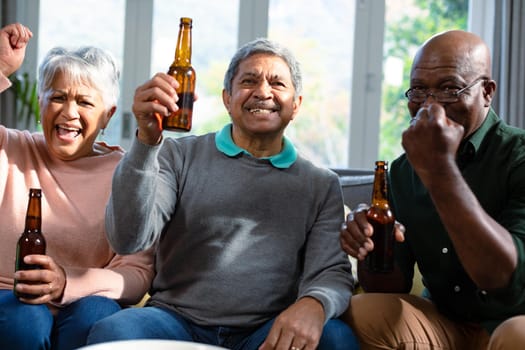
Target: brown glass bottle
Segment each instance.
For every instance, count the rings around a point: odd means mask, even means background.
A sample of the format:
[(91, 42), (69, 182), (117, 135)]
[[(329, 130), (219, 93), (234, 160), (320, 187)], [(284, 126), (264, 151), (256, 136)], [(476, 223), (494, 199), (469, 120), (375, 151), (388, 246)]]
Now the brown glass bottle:
[(366, 257), (366, 263), (369, 270), (373, 272), (379, 272), (383, 273), (392, 271), (394, 263), (394, 227), (395, 219), (389, 205), (387, 189), (387, 181), (388, 163), (385, 161), (376, 161), (375, 166), (375, 175), (374, 180), (371, 206), (367, 212), (367, 219), (372, 226), (374, 231), (372, 237), (374, 248)]
[[(41, 189), (31, 188), (29, 192), (29, 199), (25, 222), (25, 228), (17, 243), (16, 252), (16, 256), (15, 271), (22, 270), (40, 269), (40, 265), (34, 265), (26, 264), (23, 260), (26, 255), (36, 254), (40, 254), (44, 255), (46, 252), (46, 242), (41, 229)], [(37, 297), (36, 295), (20, 294), (15, 291), (16, 297), (33, 298)], [(17, 282), (15, 279), (15, 287)]]
[(172, 76), (178, 81), (180, 85), (176, 92), (179, 99), (177, 103), (179, 109), (171, 113), (171, 115), (163, 118), (162, 126), (163, 130), (178, 131), (186, 132), (191, 130), (192, 124), (192, 118), (195, 86), (196, 82), (196, 74), (194, 69), (191, 64), (192, 44), (192, 19), (187, 17), (181, 17), (180, 24), (175, 53), (175, 58), (169, 69), (168, 74)]

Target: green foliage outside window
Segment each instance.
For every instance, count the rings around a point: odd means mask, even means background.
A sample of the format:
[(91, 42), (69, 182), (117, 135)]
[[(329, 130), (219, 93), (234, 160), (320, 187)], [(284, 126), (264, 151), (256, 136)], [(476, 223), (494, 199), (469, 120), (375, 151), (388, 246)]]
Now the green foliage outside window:
[(11, 76), (10, 79), (13, 85), (12, 88), (15, 95), (16, 105), (15, 109), (16, 115), (16, 126), (18, 129), (31, 130), (35, 130), (39, 128), (40, 124), (40, 115), (37, 91), (37, 84), (36, 80), (32, 80), (27, 72), (25, 73)]
[(456, 29), (467, 30), (468, 0), (415, 0), (414, 4), (419, 10), (403, 16), (393, 23), (387, 23), (385, 31), (385, 57), (396, 57), (401, 59), (403, 63), (403, 83), (399, 86), (383, 84), (382, 109), (380, 139), (380, 159), (394, 159), (403, 152), (401, 145), (401, 135), (408, 125), (409, 117), (404, 92), (409, 86), (410, 68), (415, 50), (432, 35), (447, 30)]

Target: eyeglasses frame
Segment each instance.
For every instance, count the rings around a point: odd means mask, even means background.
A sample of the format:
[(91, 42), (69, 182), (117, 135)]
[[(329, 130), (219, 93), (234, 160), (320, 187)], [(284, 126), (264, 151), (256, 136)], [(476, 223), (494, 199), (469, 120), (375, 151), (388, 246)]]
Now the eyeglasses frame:
[(460, 89), (454, 93), (455, 100), (454, 101), (450, 101), (442, 102), (437, 97), (432, 91), (433, 90), (441, 90), (439, 89), (422, 89), (420, 90), (425, 92), (425, 98), (420, 102), (416, 102), (412, 101), (409, 95), (410, 92), (415, 90), (415, 88), (409, 88), (409, 89), (405, 91), (405, 96), (410, 102), (417, 103), (423, 103), (430, 96), (434, 97), (438, 102), (445, 103), (454, 103), (458, 101), (461, 94), (462, 94), (474, 86), (481, 81), (487, 82), (485, 81), (489, 80), (489, 78), (482, 76), (483, 77), (479, 77), (473, 81), (465, 87)]

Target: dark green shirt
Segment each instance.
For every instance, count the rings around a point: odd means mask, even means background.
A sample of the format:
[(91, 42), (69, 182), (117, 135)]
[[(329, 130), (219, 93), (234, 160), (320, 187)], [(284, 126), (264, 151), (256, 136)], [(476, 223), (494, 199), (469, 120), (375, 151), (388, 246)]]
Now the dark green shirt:
[(435, 209), (426, 189), (403, 154), (391, 164), (390, 175), (390, 191), (393, 209), (397, 220), (406, 226), (406, 241), (396, 245), (396, 258), (410, 281), (412, 280), (414, 265), (416, 261), (423, 276), (423, 282), (430, 297), (440, 310), (452, 319), (481, 323), (490, 331), (505, 319), (518, 314), (525, 314), (525, 134), (524, 130), (508, 126), (491, 110), (480, 128), (461, 144), (457, 160), (463, 176), (484, 209), (487, 213), (509, 231), (513, 238), (519, 256), (517, 268), (508, 287), (502, 290), (490, 291), (480, 290), (467, 275), (456, 253), (453, 245)]

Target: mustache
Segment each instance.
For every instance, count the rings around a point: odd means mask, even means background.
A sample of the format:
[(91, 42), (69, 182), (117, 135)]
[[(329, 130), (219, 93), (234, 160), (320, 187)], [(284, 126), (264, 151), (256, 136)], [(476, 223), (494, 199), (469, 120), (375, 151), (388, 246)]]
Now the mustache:
[(278, 111), (282, 108), (281, 107), (278, 103), (272, 102), (258, 101), (260, 102), (250, 103), (245, 105), (245, 108), (250, 109), (262, 109)]

